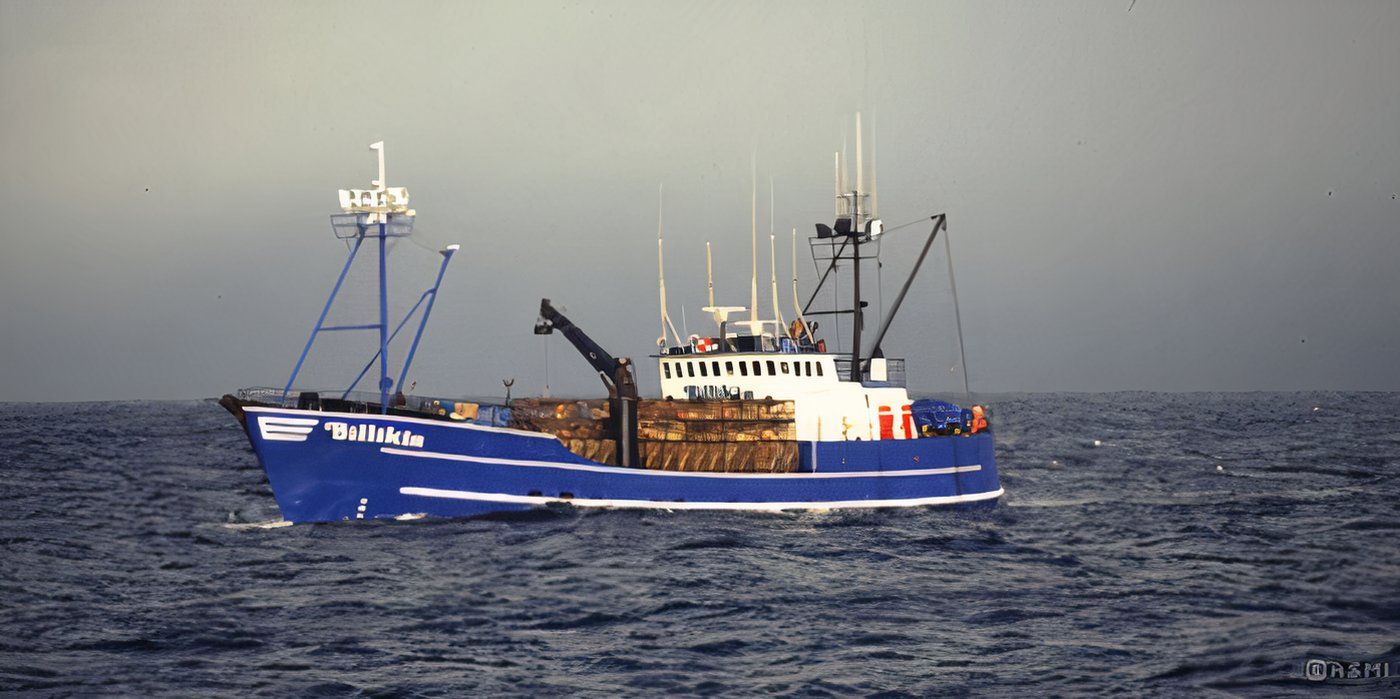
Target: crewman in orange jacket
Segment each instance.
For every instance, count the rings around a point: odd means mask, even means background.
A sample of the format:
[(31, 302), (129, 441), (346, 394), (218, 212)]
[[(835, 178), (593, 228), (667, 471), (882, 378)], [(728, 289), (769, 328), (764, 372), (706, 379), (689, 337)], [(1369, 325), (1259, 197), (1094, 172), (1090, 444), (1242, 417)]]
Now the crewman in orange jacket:
[(972, 418), (970, 428), (970, 433), (975, 434), (980, 431), (988, 428), (988, 423), (985, 417), (985, 412), (982, 406), (976, 405), (971, 408)]

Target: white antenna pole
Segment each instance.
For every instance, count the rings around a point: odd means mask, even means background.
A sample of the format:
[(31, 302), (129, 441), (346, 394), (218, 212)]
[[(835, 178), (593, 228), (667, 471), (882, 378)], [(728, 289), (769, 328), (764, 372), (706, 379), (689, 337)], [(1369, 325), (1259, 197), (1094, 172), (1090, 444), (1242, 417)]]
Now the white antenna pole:
[(384, 143), (381, 141), (370, 145), (370, 149), (377, 151), (378, 161), (378, 179), (371, 182), (377, 191), (384, 191), (386, 188), (385, 160)]
[(858, 110), (855, 117), (856, 131), (856, 137), (855, 141), (856, 155), (856, 192), (864, 192), (863, 181), (863, 163), (861, 113)]
[[(666, 293), (663, 270), (659, 279), (662, 327), (661, 335), (664, 341), (666, 330), (668, 326), (673, 337), (679, 346), (684, 344), (679, 334), (676, 330), (667, 310)], [(658, 263), (659, 269), (664, 269), (664, 264), (662, 260), (662, 241), (658, 237)]]
[(834, 153), (834, 185), (835, 215), (839, 217), (841, 213), (841, 178), (840, 174), (841, 164), (840, 151)]
[(840, 155), (840, 164), (839, 173), (840, 177), (839, 186), (839, 194), (843, 197), (842, 202), (843, 214), (849, 213), (849, 202), (843, 198), (849, 193), (848, 180), (848, 173), (849, 163), (847, 141), (847, 131), (843, 123), (842, 133), (843, 139), (843, 143)]
[[(371, 181), (375, 193), (383, 193), (386, 189), (386, 175), (384, 143), (380, 141), (369, 145), (370, 149), (377, 151), (378, 169), (378, 179)], [(388, 223), (388, 213), (376, 209), (370, 220), (377, 223)], [(387, 205), (387, 198), (375, 197), (375, 206)]]
[(757, 301), (757, 268), (756, 245), (756, 152), (751, 160), (751, 184), (752, 188), (751, 209), (751, 285), (750, 316), (751, 330), (756, 330), (758, 320)]
[(798, 290), (797, 243), (797, 230), (794, 226), (792, 230), (792, 287), (794, 307), (796, 315), (805, 334), (807, 335), (809, 342), (815, 344), (811, 331), (803, 317), (801, 305)]
[(683, 344), (680, 337), (668, 315), (665, 283), (664, 278), (663, 233), (662, 207), (664, 192), (664, 184), (659, 187), (658, 220), (658, 265), (661, 329), (661, 338), (664, 345), (666, 331), (668, 326), (678, 346)]
[(662, 343), (664, 344), (666, 333), (666, 307), (664, 277), (664, 265), (662, 261), (663, 256), (662, 245), (662, 238), (658, 234), (658, 265), (659, 287), (659, 315), (661, 328), (660, 335)]
[(870, 187), (871, 198), (870, 214), (872, 218), (878, 219), (877, 168), (877, 131), (875, 123), (875, 113), (872, 111), (872, 148), (871, 189)]
[(841, 170), (841, 189), (843, 195), (849, 192), (848, 179), (849, 181), (849, 171), (848, 130), (843, 122), (842, 132), (843, 142), (841, 152), (842, 169)]
[(780, 311), (778, 289), (776, 278), (776, 272), (775, 235), (770, 234), (770, 276), (772, 303), (774, 318), (778, 323), (781, 332), (785, 327), (785, 322)]
[(708, 295), (708, 308), (714, 308), (715, 304), (713, 278), (712, 265), (712, 256), (711, 243), (707, 240), (706, 245), (707, 279)]
[(663, 247), (663, 218), (664, 194), (664, 182), (659, 185), (658, 198), (658, 232), (657, 236), (658, 250), (659, 305), (662, 343), (664, 343), (666, 332), (666, 304), (664, 278)]
[(783, 318), (779, 306), (776, 277), (775, 232), (775, 190), (774, 179), (770, 174), (770, 281), (774, 319), (778, 322), (781, 331), (784, 325)]

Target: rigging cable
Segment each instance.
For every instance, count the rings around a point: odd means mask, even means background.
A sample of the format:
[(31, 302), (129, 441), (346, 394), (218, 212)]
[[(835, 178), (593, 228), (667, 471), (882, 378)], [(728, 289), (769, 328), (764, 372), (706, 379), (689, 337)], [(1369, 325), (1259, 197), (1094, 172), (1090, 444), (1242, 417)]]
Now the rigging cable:
[(877, 243), (876, 264), (877, 262), (877, 282), (878, 318), (883, 318), (885, 311), (883, 300), (883, 283), (882, 279), (883, 267), (883, 262), (879, 255)]
[(965, 400), (970, 398), (970, 393), (962, 326), (952, 258), (950, 242), (946, 226), (944, 230), (945, 249), (947, 258), (949, 278), (953, 301), (959, 346), (960, 360), (962, 367)]
[[(839, 260), (840, 251), (837, 251), (832, 265), (833, 279), (833, 286), (832, 307), (833, 311), (840, 309), (839, 265), (835, 263)], [(844, 353), (841, 331), (841, 324), (835, 322), (837, 353), (840, 354)], [(849, 239), (843, 242), (841, 250), (843, 251)], [(833, 322), (839, 320), (839, 317), (833, 317)], [(829, 247), (835, 248), (834, 240)]]
[(544, 382), (543, 397), (546, 398), (550, 397), (549, 376), (549, 343), (545, 336), (541, 334), (541, 338), (544, 351), (543, 355), (544, 359)]

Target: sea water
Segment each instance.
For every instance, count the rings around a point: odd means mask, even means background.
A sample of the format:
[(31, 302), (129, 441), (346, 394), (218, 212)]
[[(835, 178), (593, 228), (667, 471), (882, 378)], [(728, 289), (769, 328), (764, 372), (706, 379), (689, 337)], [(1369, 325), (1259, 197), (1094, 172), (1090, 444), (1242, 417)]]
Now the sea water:
[(1400, 400), (1397, 394), (1119, 394), (1021, 394), (997, 398), (993, 421), (1005, 498), (992, 510), (923, 509), (784, 514), (551, 510), (485, 520), (385, 521), (283, 526), (264, 476), (235, 420), (211, 401), (0, 405), (0, 689), (59, 694), (380, 695), (774, 693), (808, 696), (969, 692), (1019, 696), (1108, 690), (1169, 695), (1214, 690), (1275, 695), (1317, 689), (1304, 673), (1308, 660), (1390, 662), (1392, 678), (1357, 682), (1345, 691), (1394, 693), (1400, 668)]

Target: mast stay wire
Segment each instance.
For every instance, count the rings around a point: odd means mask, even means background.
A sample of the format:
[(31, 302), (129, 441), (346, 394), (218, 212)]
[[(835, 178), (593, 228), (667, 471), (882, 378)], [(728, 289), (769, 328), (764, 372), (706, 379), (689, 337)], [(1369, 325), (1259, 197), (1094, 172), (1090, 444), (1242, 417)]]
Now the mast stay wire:
[(950, 240), (945, 226), (944, 232), (945, 250), (947, 261), (948, 272), (955, 314), (955, 319), (957, 331), (960, 357), (960, 362), (962, 369), (965, 400), (970, 400), (970, 391), (963, 332), (957, 291), (956, 286)]
[[(966, 358), (965, 342), (961, 320), (960, 303), (957, 293), (950, 239), (945, 226), (943, 231), (950, 286), (954, 308), (959, 350), (959, 364), (962, 370), (964, 396), (970, 400), (970, 381)], [(803, 310), (807, 310), (815, 300), (828, 275), (833, 275), (833, 293), (839, 300), (839, 269), (834, 258), (819, 280), (817, 288)], [(922, 217), (884, 229), (884, 235), (928, 221), (937, 215)], [(838, 323), (836, 337), (839, 353), (843, 343)], [(835, 258), (839, 258), (850, 238), (842, 242), (841, 250), (837, 251)], [(883, 309), (882, 289), (881, 287), (881, 306)]]

